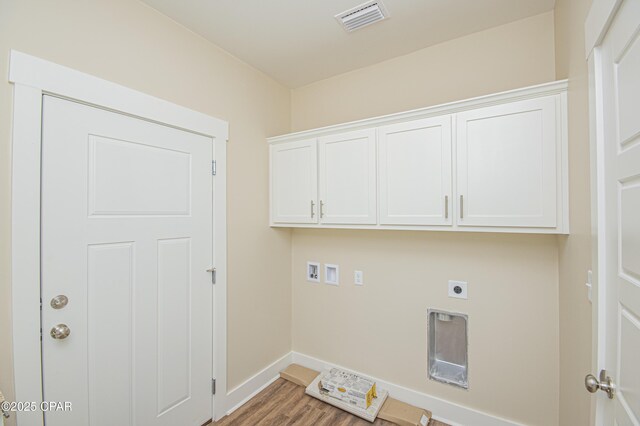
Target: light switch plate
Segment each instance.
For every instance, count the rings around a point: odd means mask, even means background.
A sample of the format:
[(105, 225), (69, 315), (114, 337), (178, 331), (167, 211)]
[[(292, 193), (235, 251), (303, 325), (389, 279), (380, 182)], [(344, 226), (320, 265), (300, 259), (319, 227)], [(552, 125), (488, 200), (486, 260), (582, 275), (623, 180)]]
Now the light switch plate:
[(468, 297), (467, 286), (467, 282), (450, 280), (448, 282), (448, 293), (449, 297), (457, 298), (462, 299), (467, 299)]
[(358, 286), (363, 286), (363, 272), (361, 271), (356, 270), (355, 272), (354, 270), (354, 284)]

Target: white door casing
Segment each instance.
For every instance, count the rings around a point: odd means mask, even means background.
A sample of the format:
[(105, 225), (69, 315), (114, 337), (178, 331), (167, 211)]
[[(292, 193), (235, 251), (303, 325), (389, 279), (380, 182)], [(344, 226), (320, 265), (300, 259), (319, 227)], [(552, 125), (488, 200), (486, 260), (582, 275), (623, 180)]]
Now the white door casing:
[(640, 219), (640, 122), (637, 117), (640, 106), (640, 3), (636, 0), (624, 0), (615, 2), (595, 1), (588, 19), (586, 39), (599, 44), (589, 47), (591, 118), (595, 184), (591, 194), (595, 199), (593, 212), (597, 243), (594, 261), (596, 273), (597, 296), (595, 306), (596, 326), (594, 330), (594, 341), (597, 345), (596, 377), (604, 369), (615, 383), (615, 397), (611, 399), (603, 392), (597, 392), (595, 420), (596, 425), (640, 425), (640, 363), (637, 358), (640, 351)]
[(271, 145), (270, 149), (271, 165), (270, 171), (271, 181), (271, 215), (273, 223), (318, 223), (318, 203), (317, 190), (318, 186), (317, 169), (317, 143), (315, 139)]
[(456, 189), (457, 223), (461, 226), (549, 227), (555, 227), (557, 223), (557, 194), (556, 181), (559, 129), (556, 124), (556, 110), (559, 99), (555, 95), (457, 113), (457, 185)]
[(385, 225), (451, 225), (453, 214), (451, 209), (452, 201), (452, 149), (451, 116), (443, 116), (379, 127), (378, 136), (380, 224)]
[[(209, 401), (215, 406), (214, 415), (217, 420), (226, 414), (226, 277), (226, 146), (228, 136), (228, 123), (203, 114), (74, 70), (15, 51), (11, 51), (9, 81), (14, 84), (12, 140), (12, 309), (15, 392), (16, 401), (41, 402), (43, 393), (40, 318), (40, 248), (41, 144), (42, 100), (45, 93), (92, 105), (112, 111), (200, 134), (213, 140), (213, 155), (217, 162), (217, 173), (214, 179), (213, 220), (214, 235), (212, 255), (217, 272), (217, 282), (212, 291), (216, 306), (210, 306), (213, 310), (213, 360), (210, 369), (217, 380), (218, 394)], [(42, 425), (45, 420), (41, 411), (14, 413), (20, 426)]]
[(320, 223), (333, 224), (376, 224), (376, 129), (366, 129), (318, 138), (319, 150), (319, 209)]
[[(212, 165), (212, 138), (50, 96), (43, 98), (42, 158), (42, 298), (44, 399), (51, 401), (70, 401), (74, 406), (72, 412), (52, 412), (44, 414), (48, 425), (155, 425), (181, 424), (199, 426), (211, 418), (212, 339), (212, 281), (207, 269), (213, 264)], [(59, 323), (67, 325), (72, 334), (63, 340), (52, 338), (47, 332)], [(69, 304), (55, 310), (49, 302), (57, 295), (68, 296)]]

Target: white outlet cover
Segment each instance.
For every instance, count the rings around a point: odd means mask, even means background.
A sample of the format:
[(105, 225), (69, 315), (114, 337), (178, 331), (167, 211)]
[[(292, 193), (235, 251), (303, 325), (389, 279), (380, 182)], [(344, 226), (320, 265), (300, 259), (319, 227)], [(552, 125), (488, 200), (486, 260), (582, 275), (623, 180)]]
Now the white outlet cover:
[(467, 299), (468, 295), (467, 282), (462, 281), (448, 280), (448, 293), (449, 297), (457, 298), (462, 299)]
[(306, 277), (307, 281), (311, 282), (315, 282), (319, 283), (320, 281), (320, 263), (318, 262), (314, 262), (308, 261), (307, 264), (306, 273)]
[(355, 272), (354, 270), (354, 284), (358, 286), (363, 286), (363, 272), (361, 271), (356, 270)]
[(339, 284), (339, 266), (332, 264), (325, 264), (325, 272), (324, 279), (325, 284), (333, 285), (338, 286)]

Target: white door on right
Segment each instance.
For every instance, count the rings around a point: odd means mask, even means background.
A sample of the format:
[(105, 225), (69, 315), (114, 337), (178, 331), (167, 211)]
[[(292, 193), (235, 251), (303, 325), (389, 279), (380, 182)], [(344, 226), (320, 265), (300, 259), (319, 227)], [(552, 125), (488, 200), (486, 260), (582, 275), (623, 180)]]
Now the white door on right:
[(467, 111), (457, 114), (457, 192), (456, 201), (458, 226), (533, 227), (557, 227), (557, 164), (558, 130), (556, 126), (556, 96), (549, 96)]
[(611, 400), (605, 392), (597, 392), (597, 424), (610, 425), (640, 425), (640, 114), (640, 0), (622, 0), (600, 47), (597, 49), (600, 65), (594, 84), (601, 89), (596, 96), (595, 110), (603, 112), (597, 150), (598, 178), (598, 239), (598, 331), (598, 360), (599, 370), (587, 383), (594, 392), (611, 378), (615, 387), (615, 394)]

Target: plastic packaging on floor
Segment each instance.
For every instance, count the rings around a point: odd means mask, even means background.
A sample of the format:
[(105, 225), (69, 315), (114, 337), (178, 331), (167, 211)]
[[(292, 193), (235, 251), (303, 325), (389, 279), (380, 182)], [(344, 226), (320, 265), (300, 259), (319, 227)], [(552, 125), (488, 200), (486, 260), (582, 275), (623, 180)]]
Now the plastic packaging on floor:
[(306, 393), (311, 396), (351, 413), (368, 421), (373, 422), (377, 416), (388, 395), (388, 391), (381, 389), (376, 389), (375, 382), (367, 377), (360, 376), (350, 372), (336, 369), (332, 369), (324, 372), (316, 377), (306, 388)]

